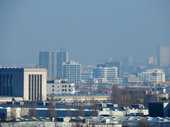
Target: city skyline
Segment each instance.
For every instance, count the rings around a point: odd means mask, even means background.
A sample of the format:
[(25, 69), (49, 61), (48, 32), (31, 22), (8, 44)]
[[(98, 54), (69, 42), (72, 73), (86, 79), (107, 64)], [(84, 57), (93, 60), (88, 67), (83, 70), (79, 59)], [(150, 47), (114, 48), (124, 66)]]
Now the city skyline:
[(170, 20), (169, 9), (170, 1), (132, 1), (134, 0), (126, 1), (113, 1), (109, 0), (107, 1), (34, 1), (34, 3), (30, 1), (0, 1), (0, 18), (1, 16), (0, 25), (0, 66), (13, 66), (14, 63), (29, 63), (38, 65), (38, 53), (41, 51), (46, 51), (53, 50), (57, 48), (59, 51), (62, 46), (69, 54), (69, 58), (82, 64), (93, 63), (102, 63), (112, 57), (115, 59), (119, 59), (126, 56), (132, 56), (134, 60), (139, 58), (142, 59), (146, 59), (152, 56), (156, 56), (156, 49), (157, 45), (170, 45), (170, 26), (169, 24)]

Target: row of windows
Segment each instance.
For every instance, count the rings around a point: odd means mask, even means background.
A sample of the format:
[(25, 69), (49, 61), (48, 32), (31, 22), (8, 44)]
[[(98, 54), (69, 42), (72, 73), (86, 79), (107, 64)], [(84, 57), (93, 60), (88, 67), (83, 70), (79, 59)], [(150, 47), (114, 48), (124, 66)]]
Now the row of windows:
[(12, 92), (13, 88), (13, 76), (10, 74), (5, 74), (7, 75), (4, 74), (2, 75), (0, 75), (0, 95), (12, 95), (13, 93), (12, 94), (13, 90)]
[[(66, 91), (68, 90), (66, 89), (62, 89), (62, 91)], [(70, 89), (67, 91), (71, 91), (71, 89)], [(54, 91), (54, 89), (51, 90)], [(59, 92), (59, 90), (56, 91)]]
[[(62, 85), (62, 87), (66, 87), (68, 86), (66, 85)], [(71, 85), (70, 85), (67, 87), (71, 87)], [(51, 86), (54, 87), (54, 85)], [(59, 86), (56, 87), (59, 88)]]

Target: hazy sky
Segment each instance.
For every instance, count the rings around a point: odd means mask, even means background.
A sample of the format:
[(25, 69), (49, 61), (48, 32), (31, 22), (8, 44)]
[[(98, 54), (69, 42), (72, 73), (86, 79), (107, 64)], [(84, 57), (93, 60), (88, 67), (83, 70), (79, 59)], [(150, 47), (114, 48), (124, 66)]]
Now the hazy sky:
[(59, 50), (62, 47), (68, 51), (70, 59), (83, 63), (87, 63), (92, 61), (99, 62), (103, 62), (111, 57), (116, 58), (120, 58), (124, 56), (130, 56), (143, 59), (156, 55), (156, 46), (159, 44), (166, 45), (170, 45), (170, 0), (83, 0), (33, 0), (6, 0), (0, 0), (0, 65), (12, 65), (12, 63), (20, 62), (27, 63), (33, 63), (38, 64), (39, 51), (47, 51), (56, 49), (56, 46)]

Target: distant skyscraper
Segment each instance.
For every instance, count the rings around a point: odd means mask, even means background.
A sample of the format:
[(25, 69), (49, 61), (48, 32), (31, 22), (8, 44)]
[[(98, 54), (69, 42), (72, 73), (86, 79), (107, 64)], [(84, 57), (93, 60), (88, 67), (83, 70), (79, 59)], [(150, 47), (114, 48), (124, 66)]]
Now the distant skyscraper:
[(133, 62), (132, 57), (122, 57), (122, 66), (128, 66), (132, 65)]
[(64, 63), (63, 67), (64, 71), (63, 70), (64, 74), (64, 77), (67, 77), (69, 83), (75, 83), (77, 86), (79, 80), (80, 82), (81, 79), (81, 64), (80, 64), (77, 62), (71, 61), (69, 62)]
[(48, 81), (49, 80), (55, 79), (55, 77), (63, 77), (63, 62), (68, 62), (68, 52), (62, 51), (49, 51), (47, 52), (40, 52), (39, 55), (39, 67), (42, 68), (47, 68), (48, 70), (48, 74), (47, 72), (48, 77)]
[(152, 56), (149, 58), (149, 64), (155, 64), (156, 66), (157, 62), (157, 58), (156, 58)]
[(156, 50), (157, 54), (157, 62), (158, 66), (169, 66), (169, 46), (168, 45), (166, 46), (159, 45), (157, 48), (157, 52)]

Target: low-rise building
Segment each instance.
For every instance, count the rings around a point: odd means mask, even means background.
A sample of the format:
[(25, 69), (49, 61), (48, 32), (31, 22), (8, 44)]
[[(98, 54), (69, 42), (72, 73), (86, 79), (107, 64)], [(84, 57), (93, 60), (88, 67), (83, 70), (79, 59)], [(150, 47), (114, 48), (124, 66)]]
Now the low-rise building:
[(154, 82), (152, 83), (157, 82), (165, 82), (165, 74), (163, 70), (161, 69), (148, 69), (147, 71), (140, 73), (138, 73), (138, 75), (140, 82)]
[(74, 94), (75, 92), (75, 84), (73, 83), (68, 83), (68, 81), (65, 77), (61, 77), (59, 78), (54, 79), (56, 80), (48, 81), (47, 84), (47, 94)]

